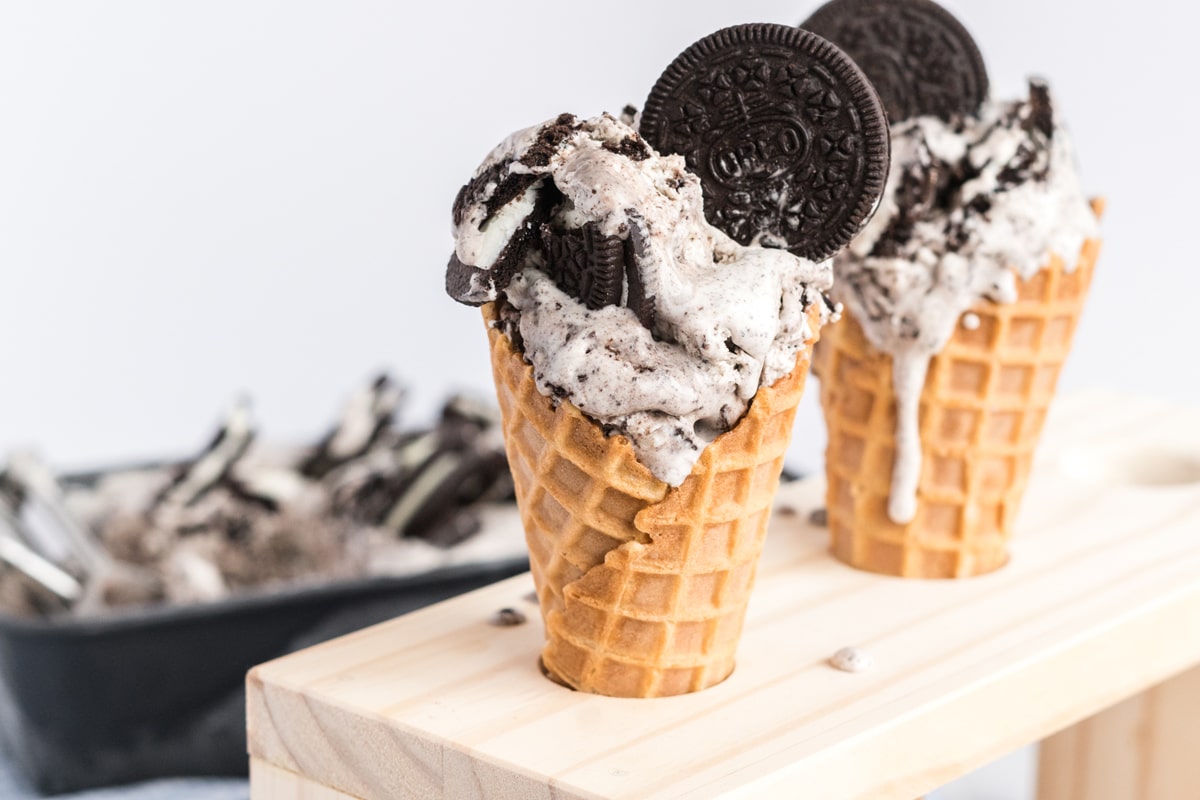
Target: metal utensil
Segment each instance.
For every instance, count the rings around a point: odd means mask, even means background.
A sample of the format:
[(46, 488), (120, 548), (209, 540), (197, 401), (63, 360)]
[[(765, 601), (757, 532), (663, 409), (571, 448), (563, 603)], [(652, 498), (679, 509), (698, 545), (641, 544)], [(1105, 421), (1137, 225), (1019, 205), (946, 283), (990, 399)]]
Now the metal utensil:
[(154, 572), (115, 560), (88, 529), (78, 521), (66, 506), (61, 487), (53, 472), (39, 456), (27, 451), (10, 453), (7, 472), (9, 481), (19, 489), (22, 502), (17, 514), (27, 519), (25, 526), (30, 528), (29, 521), (37, 519), (36, 529), (24, 537), (27, 541), (31, 538), (49, 539), (57, 546), (64, 548), (82, 572), (82, 591), (71, 609), (78, 615), (93, 613), (109, 606), (109, 598), (120, 597), (129, 601), (154, 599), (162, 595), (162, 581)]
[(83, 587), (77, 579), (30, 547), (21, 533), (21, 523), (5, 504), (0, 504), (0, 560), (8, 564), (48, 591), (70, 604), (78, 600), (83, 595)]

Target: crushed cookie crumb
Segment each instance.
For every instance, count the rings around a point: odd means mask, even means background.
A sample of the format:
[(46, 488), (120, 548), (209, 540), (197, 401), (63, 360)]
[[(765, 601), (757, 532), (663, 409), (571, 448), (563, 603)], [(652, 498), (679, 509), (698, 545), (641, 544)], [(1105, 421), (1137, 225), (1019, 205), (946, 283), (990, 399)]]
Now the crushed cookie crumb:
[(509, 607), (505, 607), (496, 612), (490, 620), (490, 624), (499, 627), (511, 627), (523, 624), (527, 621), (526, 615), (522, 612), (516, 609)]

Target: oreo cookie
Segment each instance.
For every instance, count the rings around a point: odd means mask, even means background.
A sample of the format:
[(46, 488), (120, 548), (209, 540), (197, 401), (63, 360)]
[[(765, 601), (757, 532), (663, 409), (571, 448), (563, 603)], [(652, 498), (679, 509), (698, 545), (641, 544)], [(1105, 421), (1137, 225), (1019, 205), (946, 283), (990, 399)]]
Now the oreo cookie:
[(542, 242), (546, 258), (548, 274), (563, 291), (584, 303), (587, 308), (594, 310), (621, 303), (625, 268), (624, 243), (618, 236), (605, 236), (596, 222), (588, 222), (579, 229), (568, 231), (556, 231), (548, 224), (542, 226)]
[(640, 133), (658, 152), (683, 154), (690, 169), (701, 178), (708, 221), (740, 243), (780, 247), (816, 262), (830, 257), (850, 241), (874, 211), (885, 184), (890, 154), (887, 122), (881, 101), (865, 75), (844, 52), (814, 33), (784, 25), (752, 24), (725, 28), (695, 43), (671, 63), (650, 92), (641, 118)]
[(931, 0), (831, 0), (799, 26), (831, 41), (852, 57), (875, 85), (893, 124), (916, 116), (932, 115), (948, 120), (954, 115), (974, 113), (988, 95), (988, 78), (982, 56), (974, 40), (954, 16)]
[(363, 455), (376, 446), (380, 439), (389, 431), (395, 420), (404, 393), (385, 373), (375, 378), (367, 389), (356, 393), (346, 408), (340, 421), (298, 465), (298, 472), (307, 478), (319, 480), (340, 466)]
[(635, 314), (642, 325), (653, 333), (656, 329), (656, 312), (655, 297), (649, 294), (642, 278), (641, 266), (649, 256), (649, 236), (644, 218), (634, 210), (628, 208), (626, 212), (629, 222), (629, 235), (625, 242), (625, 277), (627, 288), (625, 303)]
[[(577, 120), (573, 115), (563, 113), (542, 127), (529, 147), (516, 159), (498, 161), (482, 171), (460, 189), (453, 204), (452, 219), (456, 227), (464, 223), (470, 210), (482, 207), (483, 213), (478, 225), (480, 232), (486, 228), (515, 201), (531, 189), (536, 190), (536, 201), (532, 209), (518, 220), (508, 241), (493, 263), (485, 268), (463, 262), (455, 251), (448, 261), (445, 278), (445, 289), (451, 298), (468, 305), (481, 305), (489, 300), (497, 290), (504, 290), (532, 250), (538, 248), (540, 227), (550, 218), (550, 211), (561, 199), (551, 181), (542, 175), (530, 171), (529, 167), (545, 167), (561, 144), (574, 131)], [(524, 169), (513, 170), (517, 163)]]
[(1052, 139), (1054, 135), (1054, 111), (1048, 84), (1043, 78), (1030, 78), (1029, 83), (1029, 110), (1022, 127), (1029, 132), (1038, 131), (1047, 139)]
[(247, 452), (256, 435), (248, 403), (242, 399), (230, 412), (226, 420), (204, 452), (189, 465), (178, 470), (171, 483), (157, 495), (155, 510), (168, 507), (184, 508), (192, 506), (230, 474), (234, 466)]
[(611, 305), (624, 305), (632, 310), (642, 325), (654, 332), (656, 319), (655, 298), (647, 292), (642, 276), (641, 266), (649, 256), (648, 234), (643, 217), (633, 209), (625, 209), (628, 220), (628, 234), (626, 238), (604, 235), (596, 222), (590, 222), (575, 230), (558, 231), (548, 224), (542, 226), (542, 241), (547, 271), (558, 287), (593, 311)]
[(492, 266), (486, 270), (462, 262), (456, 252), (451, 254), (446, 270), (445, 287), (448, 294), (457, 301), (469, 305), (479, 306), (486, 302), (493, 291), (506, 288), (531, 251), (539, 246), (539, 231), (550, 215), (550, 210), (557, 201), (557, 192), (550, 187), (543, 186), (531, 211), (521, 219), (512, 235)]
[(398, 537), (422, 539), (439, 547), (451, 547), (480, 531), (479, 504), (512, 498), (512, 484), (498, 427), (500, 417), (495, 410), (461, 396), (449, 399), (435, 428), (426, 431), (376, 439), (370, 450), (330, 472), (333, 513), (361, 523), (391, 529)]

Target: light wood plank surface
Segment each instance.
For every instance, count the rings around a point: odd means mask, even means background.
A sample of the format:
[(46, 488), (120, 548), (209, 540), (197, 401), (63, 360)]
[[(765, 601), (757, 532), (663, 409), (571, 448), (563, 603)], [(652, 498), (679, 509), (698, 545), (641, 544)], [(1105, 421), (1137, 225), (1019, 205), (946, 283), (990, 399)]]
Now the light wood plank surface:
[[(545, 680), (535, 665), (542, 634), (527, 574), (258, 667), (248, 677), (249, 748), (256, 759), (357, 798), (629, 798), (794, 797), (910, 800), (1018, 746), (1034, 742), (1200, 662), (1200, 413), (1153, 401), (1094, 394), (1060, 399), (1052, 411), (1008, 566), (993, 575), (953, 582), (901, 580), (854, 571), (828, 556), (826, 531), (808, 524), (808, 513), (824, 503), (820, 478), (781, 489), (734, 673), (725, 683), (696, 695), (650, 700), (621, 700), (574, 693)], [(830, 668), (828, 657), (847, 644), (866, 650), (875, 665), (854, 675)], [(530, 624), (505, 629), (488, 625), (489, 616), (508, 605), (527, 612)]]
[(1165, 682), (1050, 737), (1040, 746), (1038, 800), (1195, 800), (1200, 797), (1200, 667)]
[(308, 779), (256, 759), (251, 759), (250, 768), (250, 784), (252, 796), (260, 800), (359, 800), (349, 795), (316, 783)]

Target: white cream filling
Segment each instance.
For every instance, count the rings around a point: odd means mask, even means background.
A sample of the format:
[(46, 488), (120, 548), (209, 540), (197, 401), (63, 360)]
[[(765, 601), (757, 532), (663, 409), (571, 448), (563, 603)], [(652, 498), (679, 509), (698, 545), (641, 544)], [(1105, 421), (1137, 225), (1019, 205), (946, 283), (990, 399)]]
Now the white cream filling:
[(533, 209), (537, 194), (536, 187), (530, 187), (516, 200), (505, 206), (490, 219), (486, 225), (482, 225), (485, 211), (482, 206), (474, 207), (464, 226), (466, 230), (474, 231), (475, 235), (461, 237), (456, 246), (456, 253), (462, 262), (483, 269), (491, 269), (523, 221)]

